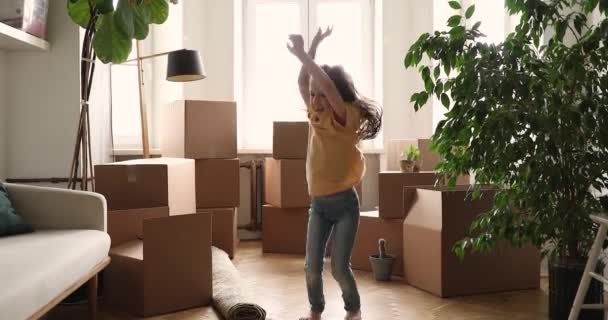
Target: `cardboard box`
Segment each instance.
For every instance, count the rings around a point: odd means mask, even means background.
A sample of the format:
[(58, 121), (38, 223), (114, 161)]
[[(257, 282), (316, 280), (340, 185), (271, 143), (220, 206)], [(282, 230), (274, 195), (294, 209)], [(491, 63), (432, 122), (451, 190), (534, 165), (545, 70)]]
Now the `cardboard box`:
[(232, 101), (210, 101), (180, 100), (162, 108), (161, 141), (161, 152), (163, 156), (197, 159), (231, 159), (237, 157), (237, 128), (236, 103)]
[(308, 188), (306, 176), (306, 160), (297, 160), (285, 159), (279, 160), (272, 158), (266, 158), (264, 172), (265, 177), (264, 182), (264, 186), (265, 202), (273, 206), (281, 208), (301, 208), (310, 206), (311, 200), (308, 192)]
[(111, 239), (111, 246), (114, 247), (133, 240), (143, 239), (143, 223), (144, 219), (167, 217), (169, 216), (169, 207), (160, 207), (156, 208), (148, 208), (124, 210), (108, 211), (107, 216), (107, 231)]
[(273, 158), (278, 159), (306, 159), (307, 153), (309, 134), (309, 122), (273, 122)]
[(144, 317), (210, 305), (212, 296), (211, 241), (211, 214), (189, 214), (159, 218), (145, 219), (143, 223), (144, 241), (134, 240), (115, 247), (110, 250), (111, 262), (105, 272), (105, 298), (107, 303)]
[(430, 151), (431, 143), (431, 139), (419, 139), (418, 144), (420, 151), (420, 171), (435, 171), (436, 166), (441, 161), (441, 157), (439, 153)]
[(493, 205), (495, 190), (483, 190), (483, 198), (473, 201), (467, 194), (467, 186), (461, 186), (450, 192), (445, 188), (423, 187), (417, 189), (417, 199), (404, 223), (403, 229), (404, 243), (403, 247), (404, 273), (407, 282), (411, 285), (441, 297), (446, 297), (504, 291), (538, 288), (540, 284), (540, 259), (538, 250), (531, 246), (516, 248), (503, 242), (491, 254), (467, 253), (462, 263), (452, 251), (454, 243), (466, 236), (471, 223), (478, 215), (491, 209)]
[(46, 39), (47, 33), (48, 0), (4, 0), (0, 2), (0, 23), (4, 23), (10, 26), (24, 31), (42, 39)]
[(265, 205), (263, 209), (262, 228), (263, 252), (268, 253), (297, 254), (305, 254), (306, 250), (306, 241), (308, 221), (308, 208), (281, 208)]
[(240, 206), (240, 163), (239, 159), (200, 159), (196, 161), (196, 204), (197, 208), (209, 208), (236, 207)]
[(165, 207), (169, 207), (170, 215), (189, 214), (196, 212), (195, 186), (194, 176), (195, 171), (194, 160), (171, 158), (156, 158), (148, 159), (132, 160), (99, 165), (95, 165), (96, 191), (106, 197), (109, 211), (120, 210)]
[(236, 208), (216, 208), (214, 209), (199, 209), (197, 213), (206, 213), (212, 215), (212, 245), (225, 251), (231, 259), (234, 258), (239, 240), (238, 239), (237, 220), (238, 218)]
[(359, 227), (352, 253), (351, 261), (353, 269), (368, 271), (372, 271), (369, 259), (370, 255), (378, 254), (378, 239), (386, 239), (387, 253), (395, 257), (395, 263), (393, 267), (393, 275), (403, 276), (403, 219), (380, 219), (378, 210), (377, 211), (361, 212)]
[(404, 187), (407, 186), (434, 185), (438, 176), (433, 172), (406, 173), (395, 171), (379, 172), (378, 190), (379, 194), (379, 216), (384, 219), (403, 219), (406, 215), (406, 207), (404, 195)]
[(386, 141), (385, 145), (386, 153), (386, 159), (387, 163), (386, 170), (389, 171), (401, 171), (400, 162), (402, 158), (402, 152), (408, 149), (412, 145), (418, 147), (418, 139), (395, 139)]

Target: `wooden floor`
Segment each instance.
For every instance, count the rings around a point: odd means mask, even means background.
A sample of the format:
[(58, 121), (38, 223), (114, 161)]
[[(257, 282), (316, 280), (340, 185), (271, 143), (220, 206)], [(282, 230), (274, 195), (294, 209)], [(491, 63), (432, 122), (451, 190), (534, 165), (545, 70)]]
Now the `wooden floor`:
[[(383, 283), (375, 282), (369, 273), (356, 271), (363, 307), (364, 320), (404, 320), (408, 319), (423, 320), (530, 320), (547, 319), (547, 305), (546, 282), (543, 279), (543, 290), (538, 290), (446, 299), (439, 298), (399, 282)], [(269, 255), (262, 254), (260, 242), (242, 242), (234, 262), (241, 274), (254, 288), (254, 296), (258, 298), (258, 303), (268, 311), (268, 320), (295, 320), (307, 310), (307, 303), (303, 267), (303, 256)], [(324, 320), (343, 320), (342, 302), (339, 289), (329, 272), (326, 272), (325, 286), (327, 305)], [(199, 308), (178, 313), (149, 318), (155, 320), (211, 320), (221, 319), (209, 308)], [(48, 316), (47, 320), (87, 319), (86, 306), (59, 307)], [(121, 312), (107, 308), (101, 303), (98, 320), (115, 320), (138, 319)], [(325, 269), (329, 271), (329, 263)]]

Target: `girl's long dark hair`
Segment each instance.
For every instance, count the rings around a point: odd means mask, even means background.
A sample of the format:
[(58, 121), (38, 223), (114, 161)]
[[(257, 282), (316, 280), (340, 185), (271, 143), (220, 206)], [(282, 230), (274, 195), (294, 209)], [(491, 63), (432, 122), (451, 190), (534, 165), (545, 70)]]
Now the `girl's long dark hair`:
[(359, 138), (362, 140), (368, 140), (373, 139), (378, 135), (382, 125), (382, 116), (383, 112), (381, 106), (376, 102), (359, 94), (355, 86), (351, 75), (346, 72), (342, 66), (338, 65), (334, 66), (322, 65), (321, 67), (334, 83), (340, 95), (345, 102), (350, 103), (361, 108), (363, 120), (361, 123), (358, 132)]

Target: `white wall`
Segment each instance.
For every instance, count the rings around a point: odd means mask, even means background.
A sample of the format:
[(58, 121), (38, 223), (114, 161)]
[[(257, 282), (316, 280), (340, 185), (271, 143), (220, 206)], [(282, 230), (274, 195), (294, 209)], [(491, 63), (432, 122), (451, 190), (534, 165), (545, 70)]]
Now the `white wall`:
[(65, 1), (49, 1), (49, 41), (51, 45), (51, 51), (42, 53), (17, 52), (6, 54), (6, 77), (11, 80), (6, 82), (7, 102), (7, 125), (9, 136), (7, 152), (8, 164), (7, 177), (12, 178), (29, 178), (68, 177), (76, 133), (79, 110), (79, 38), (78, 27), (70, 21), (65, 8)]
[(6, 56), (5, 52), (0, 50), (0, 181), (6, 179), (6, 149), (7, 133), (6, 126), (7, 122), (6, 115), (6, 93), (5, 86), (6, 68), (5, 64)]

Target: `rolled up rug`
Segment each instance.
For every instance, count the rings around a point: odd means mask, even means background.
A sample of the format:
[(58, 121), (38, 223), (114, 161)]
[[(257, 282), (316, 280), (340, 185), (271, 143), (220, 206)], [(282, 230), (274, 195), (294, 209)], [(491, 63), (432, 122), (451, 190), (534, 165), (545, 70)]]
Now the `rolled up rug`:
[(213, 285), (213, 304), (215, 309), (227, 320), (266, 320), (266, 312), (263, 308), (252, 302), (250, 296), (241, 279), (238, 271), (235, 267), (227, 254), (222, 250), (212, 246), (212, 263)]

